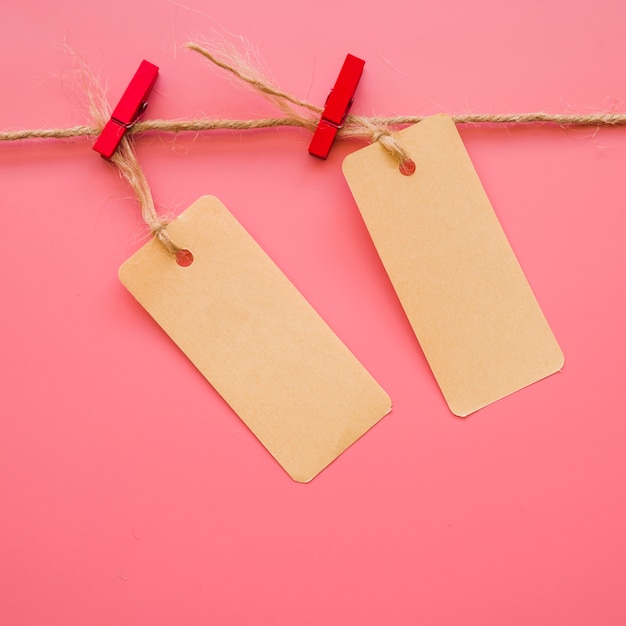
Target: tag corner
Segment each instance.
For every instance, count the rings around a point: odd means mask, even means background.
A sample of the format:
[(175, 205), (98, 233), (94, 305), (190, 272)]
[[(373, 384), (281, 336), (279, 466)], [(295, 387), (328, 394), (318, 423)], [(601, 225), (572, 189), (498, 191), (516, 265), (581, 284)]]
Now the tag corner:
[(473, 413), (474, 413), (483, 407), (476, 407), (472, 408), (464, 407), (455, 403), (451, 402), (446, 399), (446, 402), (451, 413), (456, 417), (461, 419), (465, 419)]
[(120, 266), (117, 273), (118, 279), (122, 285), (126, 286), (125, 280), (126, 274), (127, 269), (126, 268), (128, 261), (129, 260), (125, 260)]
[(348, 176), (348, 171), (351, 167), (354, 160), (354, 156), (361, 150), (361, 148), (357, 150), (346, 155), (342, 161), (341, 168), (344, 176)]
[(393, 402), (391, 396), (381, 387), (380, 387), (385, 400), (384, 407), (384, 412), (380, 419), (388, 415), (392, 412), (393, 408)]
[(562, 371), (565, 366), (565, 355), (561, 347), (557, 343), (558, 351), (558, 367), (557, 371), (559, 372)]
[(295, 482), (302, 484), (307, 484), (311, 482), (322, 470), (319, 471), (312, 474), (308, 473), (304, 473), (300, 474), (296, 472), (287, 472), (291, 479)]
[(191, 206), (192, 206), (197, 203), (210, 203), (212, 204), (217, 203), (222, 204), (218, 197), (212, 194), (205, 194), (196, 199), (198, 200), (196, 200)]
[(130, 256), (119, 266), (117, 274), (119, 280), (123, 286), (129, 289), (130, 280), (132, 272), (132, 266), (137, 265), (137, 256), (144, 246), (135, 252)]

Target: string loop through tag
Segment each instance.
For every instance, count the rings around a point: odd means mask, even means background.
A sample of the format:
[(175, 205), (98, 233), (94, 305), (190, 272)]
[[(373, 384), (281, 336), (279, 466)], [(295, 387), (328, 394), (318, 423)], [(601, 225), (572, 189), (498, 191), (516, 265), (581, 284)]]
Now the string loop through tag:
[(393, 135), (388, 128), (382, 126), (372, 132), (372, 143), (377, 142), (381, 144), (385, 149), (399, 165), (401, 167), (405, 164), (412, 161), (409, 154), (402, 145), (398, 143)]
[(140, 205), (143, 220), (147, 225), (152, 236), (171, 254), (175, 257), (183, 250), (174, 243), (166, 228), (171, 220), (158, 215), (148, 182), (138, 161), (130, 140), (124, 136), (115, 154), (109, 160), (117, 167), (120, 174), (128, 183), (132, 189)]

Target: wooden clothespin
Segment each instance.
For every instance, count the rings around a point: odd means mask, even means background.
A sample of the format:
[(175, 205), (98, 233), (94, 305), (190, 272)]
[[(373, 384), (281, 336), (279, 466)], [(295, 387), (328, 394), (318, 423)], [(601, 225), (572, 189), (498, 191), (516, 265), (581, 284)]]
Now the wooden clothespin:
[(93, 146), (94, 150), (100, 153), (102, 157), (109, 159), (113, 156), (127, 130), (134, 124), (147, 105), (147, 99), (157, 79), (159, 68), (148, 61), (143, 60), (112, 114), (111, 118), (106, 124)]
[(322, 116), (313, 137), (308, 150), (311, 155), (326, 159), (328, 155), (338, 131), (342, 126), (352, 104), (355, 92), (363, 71), (365, 61), (348, 53), (333, 89), (328, 96)]

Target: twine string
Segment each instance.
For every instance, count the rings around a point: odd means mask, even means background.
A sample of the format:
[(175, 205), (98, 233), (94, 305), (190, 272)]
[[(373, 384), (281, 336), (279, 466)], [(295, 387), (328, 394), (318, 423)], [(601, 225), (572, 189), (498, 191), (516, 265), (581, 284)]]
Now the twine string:
[(128, 183), (140, 204), (142, 217), (150, 232), (165, 249), (169, 253), (176, 256), (182, 249), (174, 243), (166, 228), (170, 220), (158, 215), (148, 182), (137, 158), (130, 139), (125, 136), (122, 140), (117, 150), (111, 158), (111, 162), (117, 167), (120, 174)]
[[(458, 125), (482, 125), (489, 127), (531, 124), (551, 124), (563, 127), (617, 127), (626, 125), (626, 113), (560, 114), (534, 112), (530, 113), (498, 114), (485, 114), (473, 113), (452, 115), (452, 120)], [(169, 134), (175, 134), (187, 132), (194, 133), (224, 130), (255, 130), (284, 127), (297, 127), (311, 130), (310, 124), (286, 117), (253, 119), (249, 120), (209, 118), (171, 120), (156, 119), (138, 122), (127, 131), (127, 135), (141, 135), (155, 132)], [(98, 126), (82, 125), (68, 128), (46, 129), (27, 129), (15, 131), (0, 131), (0, 141), (11, 142), (33, 139), (92, 139), (100, 134), (102, 128)], [(368, 133), (364, 132), (362, 126), (365, 120), (376, 127), (399, 128), (419, 123), (428, 116), (416, 115), (408, 116), (371, 117), (348, 115), (343, 126), (337, 133), (340, 138), (358, 137), (365, 138)], [(373, 141), (375, 136), (373, 131), (370, 135)]]
[[(281, 90), (231, 48), (214, 53), (196, 43), (188, 43), (185, 47), (199, 54), (216, 66), (228, 72), (237, 80), (245, 83), (272, 103), (283, 113), (282, 117), (255, 119), (224, 119), (206, 118), (171, 120), (163, 119), (140, 121), (129, 128), (111, 162), (116, 166), (121, 176), (128, 182), (139, 202), (143, 218), (152, 234), (170, 254), (175, 255), (182, 250), (175, 244), (166, 230), (169, 220), (158, 215), (147, 180), (139, 164), (133, 147), (134, 137), (148, 133), (196, 133), (220, 130), (242, 131), (284, 127), (302, 128), (314, 133), (323, 109)], [(112, 112), (102, 88), (83, 64), (84, 91), (94, 124), (52, 129), (29, 129), (0, 132), (0, 141), (13, 142), (35, 139), (92, 139), (99, 135)], [(495, 127), (503, 125), (554, 124), (562, 127), (581, 126), (626, 126), (626, 113), (556, 114), (541, 112), (512, 114), (484, 114), (470, 113), (451, 116), (455, 124), (471, 124)], [(397, 140), (393, 130), (421, 122), (425, 115), (372, 117), (348, 114), (338, 133), (338, 138), (358, 138), (380, 144), (399, 165), (410, 161), (410, 156)]]
[[(169, 253), (175, 256), (181, 249), (174, 243), (166, 229), (170, 221), (159, 216), (156, 210), (152, 194), (146, 177), (138, 161), (133, 145), (134, 141), (126, 134), (122, 139), (117, 149), (111, 158), (110, 163), (117, 168), (119, 174), (130, 186), (139, 203), (143, 220), (147, 225), (150, 233), (165, 249)], [(82, 85), (81, 96), (86, 99), (90, 116), (96, 125), (92, 127), (79, 127), (65, 130), (76, 133), (74, 136), (96, 136), (100, 134), (106, 123), (110, 119), (112, 110), (102, 86), (96, 79), (85, 64), (78, 60)]]
[(390, 131), (388, 126), (384, 124), (372, 124), (363, 122), (365, 127), (371, 132), (371, 143), (378, 142), (391, 156), (399, 165), (401, 165), (411, 160), (409, 155), (405, 149), (398, 143), (394, 136)]
[[(323, 109), (313, 104), (300, 99), (278, 88), (262, 75), (257, 68), (250, 64), (236, 51), (232, 48), (226, 48), (222, 50), (221, 56), (213, 53), (194, 42), (185, 43), (186, 48), (196, 52), (218, 67), (227, 71), (237, 79), (246, 83), (267, 98), (299, 125), (313, 132), (317, 125), (317, 121)], [(313, 117), (301, 115), (297, 109), (304, 109), (314, 114)], [(295, 110), (290, 104), (297, 107)]]

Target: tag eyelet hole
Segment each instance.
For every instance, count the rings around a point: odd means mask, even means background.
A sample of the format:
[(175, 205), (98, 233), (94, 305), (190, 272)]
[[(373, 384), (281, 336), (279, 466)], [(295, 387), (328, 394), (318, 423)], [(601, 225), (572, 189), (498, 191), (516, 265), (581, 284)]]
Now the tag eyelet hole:
[(399, 166), (399, 170), (402, 175), (407, 176), (413, 175), (416, 169), (416, 166), (413, 160), (409, 159), (403, 161)]
[(180, 249), (176, 254), (176, 263), (181, 267), (187, 267), (191, 265), (194, 260), (193, 255), (190, 250), (184, 249)]

